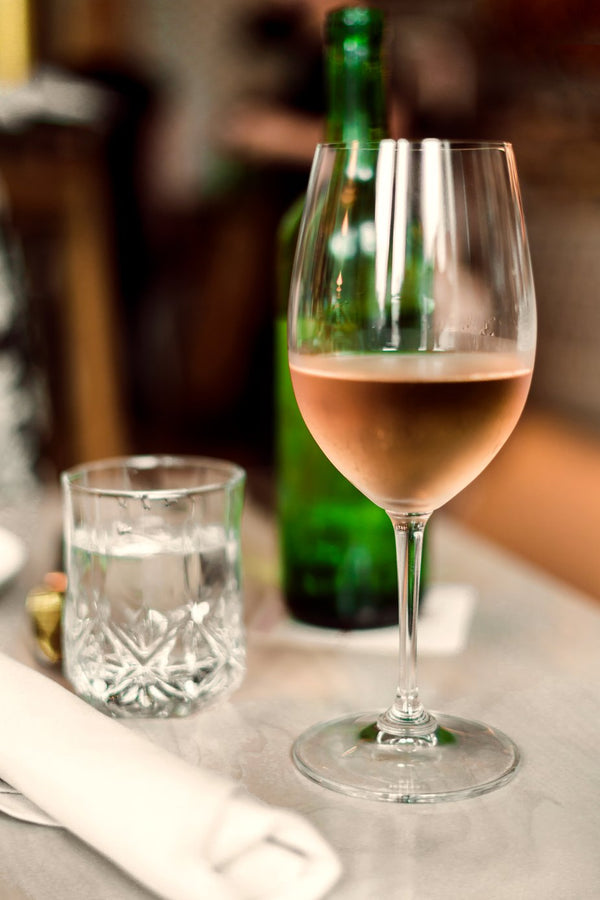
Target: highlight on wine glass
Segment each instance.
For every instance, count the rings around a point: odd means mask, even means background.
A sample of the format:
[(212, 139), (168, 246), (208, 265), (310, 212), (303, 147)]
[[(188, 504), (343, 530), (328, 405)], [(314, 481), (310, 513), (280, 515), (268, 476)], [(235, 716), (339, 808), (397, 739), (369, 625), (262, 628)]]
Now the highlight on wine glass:
[(420, 142), (384, 140), (376, 144), (320, 144), (314, 158), (291, 284), (288, 329), (290, 371), (299, 408), (316, 441), (340, 472), (391, 517), (390, 542), (395, 537), (399, 578), (400, 643), (398, 687), (387, 708), (349, 715), (312, 727), (294, 742), (294, 762), (305, 775), (328, 787), (353, 796), (412, 803), (450, 800), (482, 794), (507, 782), (516, 772), (520, 753), (511, 739), (489, 725), (427, 710), (420, 701), (416, 677), (419, 576), (423, 532), (430, 515), (475, 479), (502, 447), (518, 421), (529, 391), (536, 345), (536, 309), (528, 245), (513, 149), (508, 143), (464, 143), (431, 139)]
[(91, 463), (62, 473), (64, 537), (68, 586), (64, 602), (62, 635), (64, 670), (77, 693), (93, 705), (112, 716), (182, 716), (225, 697), (239, 686), (245, 673), (245, 643), (242, 614), (240, 530), (246, 472), (233, 463), (202, 457), (138, 456)]

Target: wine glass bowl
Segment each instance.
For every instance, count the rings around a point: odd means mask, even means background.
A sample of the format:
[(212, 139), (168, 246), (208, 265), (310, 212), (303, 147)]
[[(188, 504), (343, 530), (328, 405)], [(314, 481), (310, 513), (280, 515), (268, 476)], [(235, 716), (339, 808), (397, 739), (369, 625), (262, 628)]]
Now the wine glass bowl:
[(410, 802), (429, 802), (479, 794), (503, 783), (516, 771), (518, 751), (510, 739), (486, 726), (424, 710), (416, 685), (416, 633), (422, 536), (429, 516), (466, 486), (486, 467), (513, 431), (524, 406), (531, 381), (536, 339), (535, 298), (517, 174), (511, 145), (503, 143), (459, 143), (431, 139), (420, 142), (384, 140), (376, 144), (319, 145), (313, 165), (291, 283), (288, 330), (290, 372), (300, 411), (317, 444), (346, 478), (389, 515), (394, 529), (399, 573), (400, 673), (396, 698), (388, 709), (317, 725), (296, 740), (293, 753), (297, 766), (314, 780), (348, 794)]

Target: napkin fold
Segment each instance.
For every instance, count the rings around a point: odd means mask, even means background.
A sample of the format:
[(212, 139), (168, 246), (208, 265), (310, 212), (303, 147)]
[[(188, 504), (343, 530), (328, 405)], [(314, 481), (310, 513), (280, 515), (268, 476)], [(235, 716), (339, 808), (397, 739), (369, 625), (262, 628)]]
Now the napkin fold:
[(298, 814), (265, 805), (244, 793), (230, 780), (192, 765), (129, 730), (116, 720), (110, 719), (56, 683), (6, 655), (0, 654), (0, 776), (53, 818), (165, 900), (313, 900), (323, 897), (338, 879), (340, 870), (337, 858), (318, 832)]

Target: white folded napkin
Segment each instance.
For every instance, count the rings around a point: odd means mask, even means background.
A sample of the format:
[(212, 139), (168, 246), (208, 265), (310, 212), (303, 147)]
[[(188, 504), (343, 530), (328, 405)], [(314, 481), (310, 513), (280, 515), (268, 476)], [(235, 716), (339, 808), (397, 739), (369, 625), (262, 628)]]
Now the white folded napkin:
[(50, 679), (0, 653), (0, 776), (45, 812), (117, 864), (145, 886), (168, 900), (314, 900), (323, 897), (340, 876), (337, 857), (313, 827), (298, 814), (267, 806), (243, 793), (233, 782), (217, 774), (196, 768), (100, 713)]

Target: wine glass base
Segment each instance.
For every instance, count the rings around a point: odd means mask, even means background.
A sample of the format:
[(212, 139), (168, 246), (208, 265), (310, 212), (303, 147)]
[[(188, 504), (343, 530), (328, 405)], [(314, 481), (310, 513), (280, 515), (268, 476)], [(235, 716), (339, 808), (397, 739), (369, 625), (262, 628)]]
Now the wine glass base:
[(380, 712), (346, 716), (313, 726), (298, 737), (293, 746), (292, 755), (297, 768), (306, 776), (325, 787), (353, 797), (403, 803), (423, 803), (444, 802), (477, 796), (499, 788), (514, 776), (520, 760), (518, 748), (508, 737), (484, 724), (433, 712), (438, 727), (432, 738), (414, 740), (381, 734), (375, 725)]

